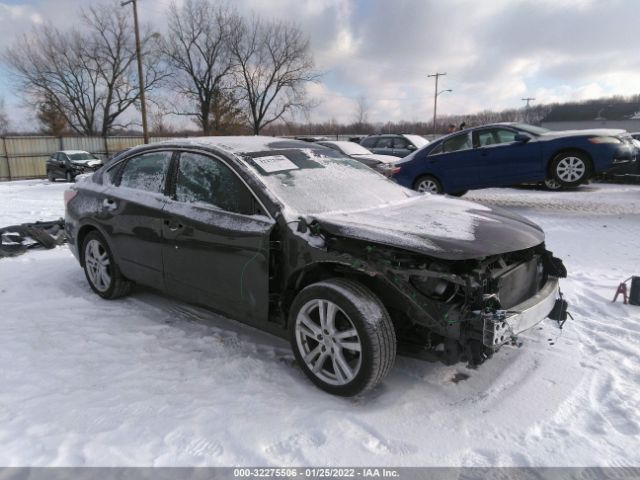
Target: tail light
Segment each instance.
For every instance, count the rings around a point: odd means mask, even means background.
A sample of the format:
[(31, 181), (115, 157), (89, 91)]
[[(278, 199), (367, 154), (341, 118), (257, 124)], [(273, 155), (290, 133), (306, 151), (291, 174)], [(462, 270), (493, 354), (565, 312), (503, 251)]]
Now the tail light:
[(385, 175), (385, 176), (390, 177), (398, 173), (401, 169), (401, 167), (389, 164), (384, 164), (379, 167), (379, 171)]
[(65, 190), (64, 193), (64, 202), (65, 208), (66, 208), (71, 200), (77, 196), (78, 192), (75, 190)]

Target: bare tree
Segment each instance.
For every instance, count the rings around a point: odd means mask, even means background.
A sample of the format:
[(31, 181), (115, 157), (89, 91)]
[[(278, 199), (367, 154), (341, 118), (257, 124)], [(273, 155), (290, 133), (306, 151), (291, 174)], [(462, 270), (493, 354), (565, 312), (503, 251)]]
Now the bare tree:
[[(45, 102), (49, 104), (63, 117), (72, 130), (81, 134), (105, 134), (113, 128), (123, 127), (116, 122), (125, 111), (139, 102), (139, 92), (135, 62), (135, 47), (132, 22), (127, 13), (115, 1), (82, 10), (81, 14), (88, 28), (81, 30), (61, 30), (48, 26), (36, 27), (30, 35), (26, 35), (5, 52), (4, 59), (16, 75), (19, 85), (27, 100), (37, 106)], [(145, 90), (153, 90), (163, 78), (163, 74), (158, 68), (159, 63), (152, 54), (157, 36), (146, 32), (143, 37), (142, 45), (145, 52)]]
[[(140, 97), (140, 89), (137, 69), (135, 41), (131, 16), (116, 0), (83, 9), (80, 14), (89, 27), (88, 48), (90, 59), (95, 61), (96, 70), (102, 87), (100, 109), (101, 135), (106, 135), (110, 129), (116, 127), (125, 128), (131, 124), (117, 124), (116, 120), (130, 107), (139, 105)], [(165, 79), (166, 73), (161, 67), (158, 51), (160, 35), (145, 28), (141, 40), (141, 46), (144, 62), (143, 67), (145, 92), (153, 90)]]
[(0, 135), (4, 135), (8, 132), (9, 128), (9, 119), (5, 109), (5, 103), (3, 98), (0, 98)]
[(205, 135), (211, 134), (211, 105), (218, 101), (216, 97), (224, 91), (225, 81), (232, 67), (232, 61), (228, 43), (230, 25), (236, 23), (236, 14), (223, 6), (215, 6), (207, 0), (186, 0), (179, 8), (174, 1), (169, 8), (168, 34), (162, 44), (162, 51), (172, 73), (171, 85), (190, 103), (192, 111), (180, 112), (177, 114), (193, 116)]
[(259, 134), (262, 128), (282, 118), (285, 113), (308, 105), (304, 86), (307, 82), (317, 80), (318, 76), (313, 70), (314, 63), (309, 48), (309, 41), (299, 28), (292, 24), (279, 21), (266, 21), (254, 17), (251, 21), (237, 18), (237, 25), (232, 29), (231, 48), (236, 64), (234, 71), (237, 85), (242, 94), (242, 99), (245, 104), (250, 125), (255, 134)]
[(359, 95), (356, 99), (356, 107), (354, 119), (354, 123), (357, 125), (365, 125), (368, 121), (369, 105), (367, 97), (364, 95)]

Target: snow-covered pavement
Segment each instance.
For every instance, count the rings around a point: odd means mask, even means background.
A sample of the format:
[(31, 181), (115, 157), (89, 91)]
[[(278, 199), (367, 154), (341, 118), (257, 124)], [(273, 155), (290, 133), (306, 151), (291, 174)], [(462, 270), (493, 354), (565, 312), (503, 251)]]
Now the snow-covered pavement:
[[(150, 292), (137, 290), (130, 298), (105, 302), (91, 292), (79, 266), (65, 246), (0, 261), (0, 466), (140, 465), (246, 465), (621, 466), (640, 465), (640, 307), (610, 303), (618, 283), (633, 274), (640, 275), (640, 186), (591, 185), (570, 193), (513, 189), (493, 189), (469, 193), (466, 198), (514, 209), (545, 227), (548, 247), (564, 260), (570, 276), (561, 284), (574, 316), (561, 332), (551, 320), (523, 336), (523, 348), (504, 348), (477, 370), (400, 358), (383, 385), (360, 399), (334, 398), (315, 388), (295, 365), (288, 343), (211, 313)], [(62, 193), (66, 185), (35, 181), (0, 183), (0, 227), (19, 222), (55, 219), (63, 214)]]

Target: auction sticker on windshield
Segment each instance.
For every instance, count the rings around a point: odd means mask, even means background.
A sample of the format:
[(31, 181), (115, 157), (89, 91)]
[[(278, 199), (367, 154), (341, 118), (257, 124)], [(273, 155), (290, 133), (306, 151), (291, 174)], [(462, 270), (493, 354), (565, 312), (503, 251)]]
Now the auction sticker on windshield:
[(266, 173), (271, 173), (284, 171), (296, 169), (299, 169), (299, 167), (286, 157), (282, 155), (275, 155), (271, 156), (265, 156), (252, 159), (254, 163), (259, 167)]

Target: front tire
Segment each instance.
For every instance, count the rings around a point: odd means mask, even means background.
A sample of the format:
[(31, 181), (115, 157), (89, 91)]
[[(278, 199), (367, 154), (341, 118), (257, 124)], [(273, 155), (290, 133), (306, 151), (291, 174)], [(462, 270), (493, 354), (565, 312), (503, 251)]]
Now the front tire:
[(71, 172), (67, 172), (65, 176), (67, 182), (73, 182), (74, 180), (74, 178)]
[(355, 396), (378, 385), (390, 371), (396, 357), (396, 340), (395, 331), (387, 310), (378, 297), (360, 283), (349, 279), (333, 278), (307, 286), (297, 296), (292, 304), (289, 314), (290, 341), (296, 358), (303, 371), (314, 384), (328, 393), (343, 396)]
[(417, 191), (422, 193), (443, 194), (444, 192), (443, 188), (440, 182), (434, 177), (429, 175), (424, 176), (420, 177), (415, 181), (413, 189)]
[(96, 231), (92, 231), (86, 237), (83, 242), (82, 253), (83, 266), (87, 280), (92, 290), (101, 297), (107, 299), (113, 299), (128, 295), (131, 291), (134, 284), (122, 276), (106, 241), (102, 235)]
[(552, 161), (550, 168), (551, 178), (557, 182), (561, 187), (575, 187), (585, 182), (589, 177), (591, 169), (590, 161), (583, 153), (573, 151), (559, 153)]
[(55, 177), (52, 171), (47, 171), (47, 178), (49, 182), (54, 183), (55, 181)]

